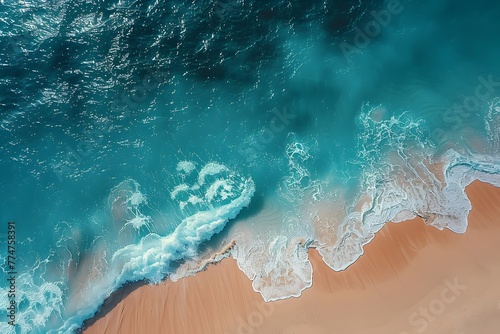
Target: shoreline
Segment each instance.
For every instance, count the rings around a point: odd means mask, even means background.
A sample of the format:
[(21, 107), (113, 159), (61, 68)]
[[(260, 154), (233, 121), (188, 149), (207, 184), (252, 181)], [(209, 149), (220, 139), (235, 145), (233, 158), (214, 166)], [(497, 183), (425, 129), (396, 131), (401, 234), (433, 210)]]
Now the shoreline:
[[(135, 333), (139, 331), (179, 333), (295, 333), (326, 333), (333, 328), (341, 332), (362, 333), (386, 333), (405, 334), (422, 332), (435, 333), (455, 333), (453, 328), (446, 328), (446, 322), (454, 324), (459, 320), (472, 319), (469, 313), (483, 314), (485, 310), (500, 319), (500, 304), (496, 315), (494, 299), (500, 303), (500, 289), (490, 285), (500, 279), (500, 259), (493, 259), (495, 252), (491, 248), (500, 250), (500, 228), (494, 222), (500, 214), (500, 189), (488, 184), (475, 181), (465, 189), (472, 204), (467, 232), (459, 234), (425, 225), (421, 218), (399, 223), (387, 223), (364, 248), (364, 254), (344, 271), (335, 272), (324, 263), (316, 250), (310, 249), (309, 254), (313, 269), (313, 286), (303, 291), (300, 297), (265, 303), (260, 295), (252, 289), (251, 282), (238, 267), (234, 259), (226, 258), (194, 275), (175, 281), (165, 281), (157, 285), (128, 286), (120, 289), (108, 299), (94, 317), (85, 321), (82, 327), (83, 333)], [(445, 303), (454, 297), (449, 293), (443, 293), (444, 289), (455, 285), (460, 293), (451, 303)], [(474, 304), (469, 298), (478, 288), (487, 296)], [(439, 314), (422, 315), (418, 312), (427, 306)], [(458, 316), (465, 305), (469, 305), (466, 314)], [(437, 297), (440, 293), (447, 296), (446, 302)], [(500, 328), (500, 323), (494, 323), (495, 328)], [(462, 286), (468, 286), (462, 293)]]

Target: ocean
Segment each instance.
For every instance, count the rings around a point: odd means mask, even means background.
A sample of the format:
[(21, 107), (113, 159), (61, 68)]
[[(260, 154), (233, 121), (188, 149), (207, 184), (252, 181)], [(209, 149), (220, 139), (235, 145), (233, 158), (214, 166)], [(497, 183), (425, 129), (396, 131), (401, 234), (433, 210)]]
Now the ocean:
[(5, 278), (0, 282), (0, 333), (72, 333), (91, 318), (110, 294), (129, 282), (145, 281), (153, 284), (194, 274), (210, 263), (232, 256), (266, 302), (298, 296), (312, 284), (312, 269), (306, 250), (315, 247), (332, 270), (344, 270), (362, 255), (363, 248), (388, 221), (401, 222), (418, 216), (434, 227), (465, 234), (471, 205), (463, 189), (477, 179), (500, 187), (500, 5), (499, 1), (405, 0), (284, 1), (204, 0), (193, 1), (89, 0), (0, 0), (0, 203), (0, 255)]

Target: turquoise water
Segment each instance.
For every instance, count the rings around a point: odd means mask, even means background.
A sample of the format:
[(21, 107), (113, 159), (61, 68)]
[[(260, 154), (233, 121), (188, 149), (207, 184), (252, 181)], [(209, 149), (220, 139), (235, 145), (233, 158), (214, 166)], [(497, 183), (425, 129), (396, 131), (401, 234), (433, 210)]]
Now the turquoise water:
[[(362, 248), (387, 221), (400, 221), (419, 215), (438, 228), (465, 233), (470, 204), (462, 189), (476, 178), (500, 186), (500, 131), (499, 4), (493, 1), (458, 2), (441, 0), (427, 3), (412, 1), (199, 1), (188, 3), (181, 1), (2, 1), (0, 5), (1, 204), (1, 260), (7, 255), (7, 221), (16, 221), (16, 327), (9, 325), (6, 281), (0, 284), (0, 333), (69, 333), (93, 315), (108, 295), (129, 281), (175, 279), (197, 272), (202, 264), (232, 255), (266, 301), (297, 296), (311, 284), (312, 272), (306, 249), (315, 246), (332, 269), (344, 270), (362, 254)], [(218, 253), (234, 240), (236, 245), (224, 254)]]

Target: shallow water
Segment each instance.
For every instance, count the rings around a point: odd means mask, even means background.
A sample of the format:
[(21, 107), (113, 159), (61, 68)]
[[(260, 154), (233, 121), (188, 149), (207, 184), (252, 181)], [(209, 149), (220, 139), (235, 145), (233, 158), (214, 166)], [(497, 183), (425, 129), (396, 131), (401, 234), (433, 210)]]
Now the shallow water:
[[(296, 296), (311, 283), (312, 272), (306, 248), (317, 247), (327, 264), (337, 271), (345, 268), (362, 255), (362, 248), (387, 221), (401, 221), (418, 215), (434, 226), (465, 233), (470, 204), (462, 189), (477, 178), (500, 186), (500, 79), (498, 39), (500, 4), (493, 1), (460, 2), (440, 0), (431, 4), (414, 1), (229, 1), (163, 2), (123, 0), (85, 3), (53, 0), (16, 2), (4, 0), (0, 5), (0, 58), (1, 154), (2, 249), (7, 249), (7, 221), (16, 221), (17, 333), (68, 333), (92, 316), (106, 297), (127, 281), (177, 279), (196, 270), (233, 240), (236, 244), (223, 256), (232, 255), (266, 301)], [(0, 316), (6, 319), (7, 293), (0, 294)], [(11, 325), (1, 322), (0, 332), (15, 332)]]

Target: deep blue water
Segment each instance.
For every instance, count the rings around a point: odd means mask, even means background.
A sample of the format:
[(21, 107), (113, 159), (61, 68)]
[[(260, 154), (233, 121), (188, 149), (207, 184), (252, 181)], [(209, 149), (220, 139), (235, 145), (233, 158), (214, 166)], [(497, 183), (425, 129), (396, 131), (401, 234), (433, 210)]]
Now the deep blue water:
[(16, 221), (16, 329), (7, 323), (8, 287), (2, 279), (0, 301), (1, 333), (66, 333), (74, 330), (95, 312), (106, 297), (127, 281), (175, 279), (197, 270), (197, 265), (235, 239), (236, 245), (230, 252), (266, 301), (295, 296), (310, 285), (312, 272), (307, 257), (307, 247), (317, 247), (330, 267), (340, 271), (358, 258), (364, 246), (386, 222), (420, 215), (437, 227), (464, 233), (470, 204), (462, 189), (476, 178), (499, 185), (500, 159), (500, 42), (500, 3), (493, 1), (456, 2), (451, 0), (427, 1), (194, 1), (2, 1), (0, 5), (0, 138), (1, 261), (7, 256), (7, 221)]

